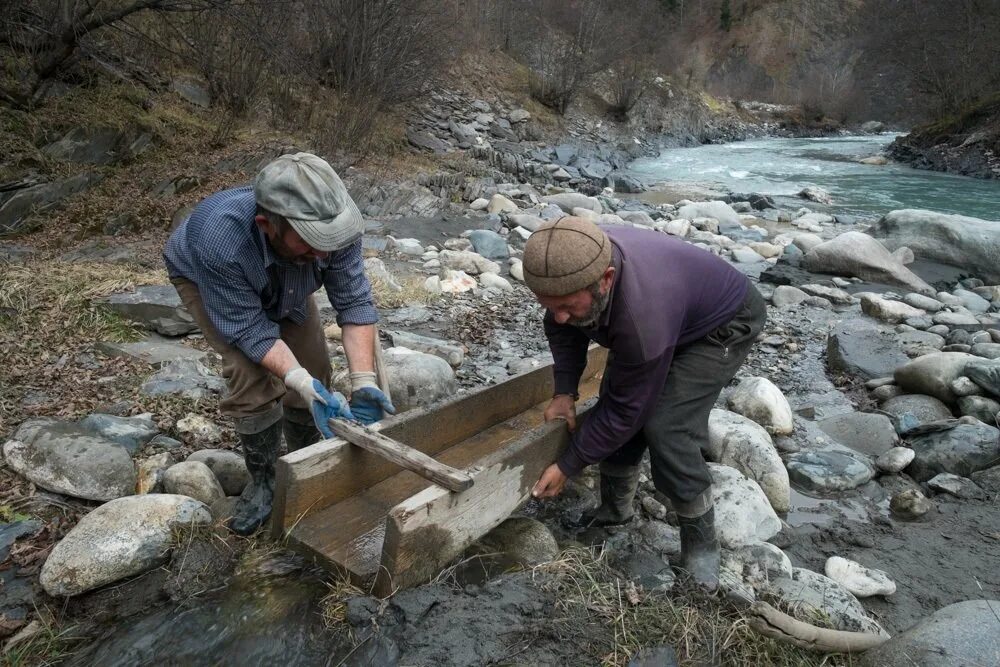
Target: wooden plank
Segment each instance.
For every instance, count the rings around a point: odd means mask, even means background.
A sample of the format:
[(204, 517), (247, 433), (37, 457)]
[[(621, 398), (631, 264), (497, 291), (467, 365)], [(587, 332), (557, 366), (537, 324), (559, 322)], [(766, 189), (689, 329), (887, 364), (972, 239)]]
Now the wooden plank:
[[(381, 565), (376, 581), (376, 595), (385, 596), (397, 590), (426, 582), (465, 550), (474, 541), (502, 522), (529, 497), (531, 489), (545, 468), (556, 460), (569, 441), (569, 434), (564, 421), (554, 421), (542, 425), (482, 459), (470, 472), (475, 480), (474, 487), (460, 493), (452, 493), (438, 487), (428, 487), (390, 510), (386, 523)], [(592, 398), (579, 411), (578, 420), (583, 420), (597, 401)]]
[(338, 419), (330, 419), (329, 425), (334, 434), (367, 451), (374, 453), (406, 470), (416, 473), (431, 482), (454, 492), (464, 491), (473, 485), (473, 480), (469, 474), (446, 465), (415, 449), (389, 438), (374, 430), (360, 426)]
[[(357, 494), (398, 473), (398, 467), (378, 456), (352, 446), (341, 438), (312, 445), (280, 457), (276, 466), (276, 489), (271, 522), (272, 535), (282, 535), (307, 513), (321, 510)], [(431, 456), (435, 455), (483, 430), (512, 417), (550, 398), (553, 390), (551, 363), (498, 384), (421, 409), (413, 410), (381, 421), (381, 433)], [(583, 379), (591, 378), (602, 372), (606, 361), (607, 350), (593, 345), (588, 354), (588, 363)]]

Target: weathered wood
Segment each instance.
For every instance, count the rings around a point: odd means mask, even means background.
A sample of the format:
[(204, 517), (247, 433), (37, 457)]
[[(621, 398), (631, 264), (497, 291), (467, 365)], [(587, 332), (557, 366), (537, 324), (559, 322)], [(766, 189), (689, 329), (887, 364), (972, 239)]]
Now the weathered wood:
[[(320, 511), (355, 495), (398, 473), (398, 467), (376, 455), (352, 446), (341, 438), (312, 445), (280, 457), (276, 467), (276, 487), (271, 528), (272, 534), (282, 535), (307, 513)], [(553, 390), (552, 370), (549, 364), (502, 382), (426, 408), (410, 411), (381, 421), (381, 433), (424, 453), (433, 456), (485, 429), (509, 419), (550, 398)], [(595, 345), (588, 353), (588, 365), (583, 375), (584, 380), (598, 375), (604, 368), (608, 351)]]
[[(426, 582), (482, 535), (498, 525), (526, 500), (544, 469), (555, 461), (569, 441), (569, 431), (562, 420), (543, 424), (483, 458), (470, 472), (476, 484), (462, 493), (450, 493), (441, 488), (429, 487), (391, 509), (386, 523), (382, 558), (375, 589), (378, 595), (388, 595), (394, 590)], [(579, 411), (578, 419), (582, 421), (597, 401), (592, 399)]]
[(378, 327), (376, 325), (374, 340), (374, 363), (377, 381), (379, 387), (391, 404), (390, 383), (385, 365)]
[(451, 491), (456, 492), (464, 491), (473, 485), (472, 477), (467, 473), (448, 466), (415, 449), (387, 437), (378, 432), (337, 419), (330, 419), (329, 425), (334, 434), (367, 451), (374, 453), (406, 470), (416, 473), (422, 477)]

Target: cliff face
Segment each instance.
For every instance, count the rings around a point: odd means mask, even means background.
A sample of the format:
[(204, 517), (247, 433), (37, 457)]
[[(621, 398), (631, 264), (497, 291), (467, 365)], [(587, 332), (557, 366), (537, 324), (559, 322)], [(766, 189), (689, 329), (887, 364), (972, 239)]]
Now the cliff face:
[(891, 144), (887, 151), (892, 158), (917, 168), (949, 172), (986, 179), (1000, 178), (1000, 93), (970, 108), (967, 112), (930, 124), (915, 128), (910, 134), (900, 137)]

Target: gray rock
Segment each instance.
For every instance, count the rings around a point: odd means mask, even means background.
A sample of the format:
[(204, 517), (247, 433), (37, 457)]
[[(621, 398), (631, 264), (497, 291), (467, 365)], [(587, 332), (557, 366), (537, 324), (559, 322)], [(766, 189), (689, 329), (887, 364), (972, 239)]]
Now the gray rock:
[(992, 426), (997, 426), (997, 417), (1000, 412), (1000, 402), (986, 397), (968, 395), (959, 399), (958, 404), (958, 408), (961, 415), (973, 417), (980, 421)]
[(785, 308), (790, 306), (797, 305), (809, 299), (809, 295), (805, 292), (795, 287), (782, 285), (775, 288), (771, 298), (772, 304), (778, 308)]
[(937, 352), (913, 359), (896, 370), (894, 376), (897, 384), (909, 393), (930, 395), (948, 404), (955, 404), (958, 397), (951, 391), (951, 383), (960, 376), (966, 375), (966, 365), (980, 358), (960, 352)]
[(207, 87), (207, 83), (200, 79), (189, 76), (175, 78), (171, 83), (171, 89), (188, 102), (196, 106), (203, 108), (208, 108), (211, 103), (211, 96)]
[(134, 417), (124, 417), (95, 413), (83, 418), (79, 423), (83, 429), (124, 447), (130, 454), (134, 454), (144, 445), (160, 432), (159, 431), (149, 413)]
[(758, 484), (744, 476), (737, 470), (728, 466), (710, 463), (708, 465), (713, 478), (712, 491), (716, 520), (716, 528), (722, 545), (729, 548), (765, 541), (779, 532), (781, 528), (781, 523)]
[(952, 328), (958, 327), (965, 328), (969, 330), (979, 330), (982, 326), (978, 319), (970, 313), (960, 312), (941, 311), (933, 315), (932, 320), (935, 324), (942, 324)]
[(22, 231), (25, 226), (24, 221), (30, 214), (37, 213), (54, 208), (70, 196), (86, 189), (103, 178), (103, 174), (95, 172), (86, 172), (64, 179), (30, 186), (18, 189), (4, 198), (0, 196), (0, 234), (8, 234)]
[(534, 215), (522, 213), (523, 214), (515, 214), (507, 216), (508, 223), (512, 225), (522, 227), (531, 232), (536, 231), (547, 221)]
[(806, 254), (803, 260), (803, 267), (814, 272), (841, 275), (854, 276), (870, 281), (903, 286), (913, 291), (923, 294), (935, 294), (933, 288), (908, 269), (879, 242), (866, 234), (859, 232), (847, 232), (815, 247)]
[(992, 396), (1000, 398), (1000, 363), (994, 363), (977, 361), (968, 365), (965, 370), (965, 374), (974, 382)]
[(151, 285), (137, 288), (134, 292), (113, 295), (103, 300), (109, 308), (126, 318), (136, 322), (149, 329), (168, 336), (179, 336), (199, 330), (193, 318), (182, 305), (180, 298), (173, 286), (167, 285)]
[(908, 358), (900, 348), (892, 331), (865, 319), (849, 319), (837, 323), (830, 332), (827, 343), (827, 361), (832, 371), (856, 375), (865, 378), (881, 377), (891, 375), (896, 368), (907, 362)]
[(443, 153), (447, 152), (453, 148), (451, 144), (426, 131), (416, 130), (412, 128), (408, 128), (406, 133), (407, 141), (415, 147), (436, 153)]
[(860, 598), (878, 595), (883, 596), (892, 595), (896, 590), (896, 585), (884, 571), (868, 568), (855, 561), (837, 556), (833, 556), (827, 559), (824, 568), (826, 576), (844, 586), (850, 593)]
[(925, 314), (922, 310), (917, 309), (902, 302), (885, 299), (873, 294), (866, 294), (861, 297), (861, 308), (864, 313), (879, 320), (890, 323), (899, 323), (911, 318), (918, 318)]
[(159, 493), (163, 491), (163, 476), (166, 471), (173, 463), (173, 459), (168, 452), (162, 452), (153, 456), (137, 461), (137, 474), (136, 495), (151, 493)]
[[(64, 137), (44, 147), (42, 151), (49, 159), (92, 165), (107, 165), (131, 158), (136, 154), (129, 149), (136, 140), (132, 133), (113, 127), (78, 126), (70, 130)], [(137, 150), (141, 150), (148, 142), (148, 136), (145, 142), (136, 145)]]
[(833, 303), (843, 305), (848, 305), (854, 303), (854, 297), (843, 289), (813, 284), (803, 284), (801, 289), (808, 294), (826, 299)]
[(442, 266), (446, 268), (458, 271), (462, 271), (470, 275), (478, 275), (482, 273), (499, 273), (500, 269), (499, 264), (495, 263), (476, 253), (467, 251), (444, 250), (439, 253), (438, 257)]
[(972, 345), (971, 352), (973, 355), (993, 360), (996, 359), (1000, 359), (1000, 343), (987, 342), (989, 343), (977, 343)]
[(690, 203), (680, 207), (677, 212), (677, 217), (692, 220), (696, 218), (712, 218), (718, 221), (720, 225), (739, 228), (742, 222), (738, 214), (727, 203), (720, 201)]
[(249, 475), (244, 458), (233, 451), (221, 449), (203, 449), (194, 452), (187, 458), (187, 462), (200, 462), (207, 466), (216, 478), (227, 496), (239, 495), (250, 480)]
[(163, 486), (167, 493), (191, 497), (209, 506), (226, 495), (220, 483), (210, 468), (204, 462), (187, 460), (172, 466), (165, 471), (163, 479)]
[(987, 494), (970, 479), (948, 473), (941, 473), (927, 481), (928, 488), (960, 498), (967, 499), (985, 499)]
[(808, 491), (828, 492), (852, 489), (870, 481), (875, 473), (871, 465), (845, 452), (837, 451), (802, 451), (788, 455), (786, 462), (790, 480)]
[(477, 253), (488, 259), (495, 260), (505, 260), (510, 256), (506, 239), (493, 231), (480, 229), (471, 231), (468, 237)]
[(158, 396), (175, 394), (188, 399), (197, 400), (207, 398), (213, 395), (224, 393), (226, 386), (225, 381), (198, 361), (191, 359), (179, 359), (168, 363), (144, 382), (141, 387), (142, 393), (151, 396)]
[(909, 475), (918, 481), (926, 481), (938, 473), (947, 472), (967, 477), (974, 472), (990, 467), (1000, 460), (1000, 429), (978, 422), (977, 424), (960, 424), (948, 430), (932, 432), (910, 437), (909, 441), (916, 454), (915, 459), (906, 470)]
[(566, 214), (572, 214), (572, 208), (583, 208), (588, 209), (597, 214), (604, 213), (600, 201), (596, 198), (573, 192), (568, 192), (541, 197), (542, 202), (555, 205), (561, 208)]
[(130, 456), (125, 448), (104, 438), (94, 435), (77, 424), (45, 418), (25, 421), (12, 439), (4, 444), (3, 451), (7, 464), (10, 468), (46, 490), (88, 500), (107, 501), (133, 493), (136, 485), (136, 472)]
[(790, 505), (790, 492), (788, 475), (784, 465), (767, 432), (760, 425), (737, 413), (713, 409), (709, 418), (709, 434), (706, 453), (708, 459), (721, 464), (731, 466), (756, 482), (761, 488), (775, 512), (787, 512)]
[(971, 291), (963, 289), (956, 289), (951, 293), (961, 300), (963, 307), (974, 313), (986, 313), (991, 307), (990, 301)]
[(749, 264), (765, 261), (763, 257), (752, 249), (745, 247), (737, 247), (730, 250), (731, 256), (736, 263)]
[(826, 205), (831, 205), (833, 202), (829, 193), (822, 188), (814, 186), (807, 186), (798, 193), (798, 197)]
[(585, 158), (577, 161), (576, 165), (582, 177), (593, 180), (601, 180), (611, 173), (613, 169), (611, 165), (604, 161), (597, 158)]
[(897, 634), (885, 643), (861, 654), (858, 664), (862, 667), (974, 667), (1000, 664), (1000, 601), (968, 600), (946, 606), (903, 632)]
[(197, 444), (207, 444), (220, 442), (222, 438), (222, 431), (220, 427), (210, 420), (200, 415), (193, 413), (188, 413), (185, 417), (177, 421), (176, 426), (177, 432), (183, 435), (187, 435), (191, 441)]
[(836, 441), (858, 452), (877, 457), (898, 445), (899, 439), (891, 419), (881, 414), (855, 412), (831, 417), (818, 422), (819, 428)]
[(933, 508), (933, 504), (917, 489), (910, 488), (902, 491), (893, 495), (890, 501), (890, 508), (893, 513), (904, 519), (911, 520), (917, 519), (925, 515)]
[(994, 499), (1000, 496), (1000, 465), (998, 465), (973, 473), (970, 478), (981, 488), (993, 495)]
[(518, 108), (511, 111), (508, 117), (509, 121), (513, 124), (521, 123), (529, 119), (532, 115), (526, 109)]
[(554, 537), (547, 527), (539, 521), (526, 517), (513, 517), (507, 519), (476, 542), (468, 551), (471, 555), (497, 554), (503, 557), (504, 561), (523, 567), (531, 567), (554, 560), (559, 554), (559, 547)]
[(407, 348), (416, 351), (434, 355), (445, 360), (454, 368), (460, 367), (464, 360), (464, 349), (461, 345), (439, 339), (403, 331), (388, 331), (394, 346)]
[(604, 181), (605, 185), (612, 188), (615, 192), (622, 193), (639, 193), (644, 192), (646, 188), (641, 181), (633, 176), (621, 172), (615, 171), (605, 176)]
[(877, 468), (882, 471), (888, 473), (899, 473), (909, 465), (913, 460), (915, 456), (915, 452), (911, 449), (907, 447), (894, 447), (879, 455), (875, 462)]
[(916, 357), (935, 352), (940, 351), (945, 344), (945, 339), (939, 335), (925, 331), (907, 331), (898, 335), (898, 340), (905, 354), (909, 357)]
[(881, 405), (880, 409), (898, 418), (905, 414), (909, 414), (916, 418), (918, 423), (922, 424), (951, 418), (952, 414), (948, 406), (939, 400), (931, 396), (916, 394), (904, 394), (890, 399)]
[(404, 411), (418, 407), (429, 405), (439, 400), (452, 397), (459, 389), (451, 366), (439, 357), (403, 348), (396, 347), (386, 350), (385, 357), (394, 405), (398, 411)]
[(737, 574), (741, 579), (755, 586), (766, 585), (769, 581), (779, 577), (792, 578), (792, 566), (789, 558), (781, 549), (771, 543), (761, 542), (742, 546), (732, 551), (726, 550), (722, 555), (722, 568), (726, 569)]
[(933, 313), (942, 310), (945, 305), (936, 299), (917, 293), (910, 293), (904, 296), (903, 301), (909, 305), (922, 310)]
[(878, 387), (870, 392), (870, 397), (877, 402), (882, 403), (892, 398), (902, 395), (903, 393), (902, 389), (895, 385), (886, 385), (884, 386)]
[(727, 402), (731, 410), (752, 420), (764, 427), (772, 435), (788, 435), (794, 431), (792, 412), (787, 400), (779, 389), (768, 379), (761, 377), (750, 377), (742, 380), (730, 394)]
[(840, 584), (825, 576), (802, 568), (793, 568), (791, 578), (779, 577), (771, 582), (769, 588), (787, 607), (789, 613), (800, 620), (815, 623), (817, 618), (827, 618), (834, 629), (852, 631), (871, 632), (881, 635), (885, 634), (881, 627), (867, 616), (863, 607), (856, 597)]
[(128, 357), (143, 361), (154, 367), (158, 368), (169, 362), (180, 359), (187, 359), (203, 362), (208, 356), (206, 352), (173, 341), (154, 333), (144, 340), (132, 343), (100, 342), (94, 346), (97, 350), (109, 356), (116, 357)]
[(98, 507), (82, 518), (63, 540), (56, 544), (41, 570), (40, 582), (49, 595), (57, 598), (76, 595), (152, 569), (168, 559), (176, 527), (207, 525), (212, 521), (208, 508), (198, 501), (182, 496), (162, 494), (149, 494), (116, 499)]
[(25, 520), (17, 520), (10, 523), (0, 523), (0, 562), (6, 561), (12, 547), (17, 539), (34, 535), (43, 527), (43, 522), (32, 519)]

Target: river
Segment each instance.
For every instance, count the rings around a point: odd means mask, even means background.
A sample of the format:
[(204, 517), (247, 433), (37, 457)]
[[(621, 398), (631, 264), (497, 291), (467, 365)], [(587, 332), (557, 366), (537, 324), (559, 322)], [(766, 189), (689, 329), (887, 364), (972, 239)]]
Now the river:
[(779, 203), (793, 208), (804, 203), (794, 195), (809, 185), (821, 187), (831, 193), (834, 201), (833, 212), (872, 217), (900, 208), (918, 208), (995, 220), (1000, 219), (1000, 182), (914, 169), (900, 164), (876, 165), (860, 164), (860, 159), (880, 154), (896, 135), (879, 135), (797, 139), (767, 138), (735, 143), (684, 148), (666, 149), (657, 157), (640, 159), (630, 165), (630, 172), (648, 182), (690, 183), (733, 192), (769, 194)]

